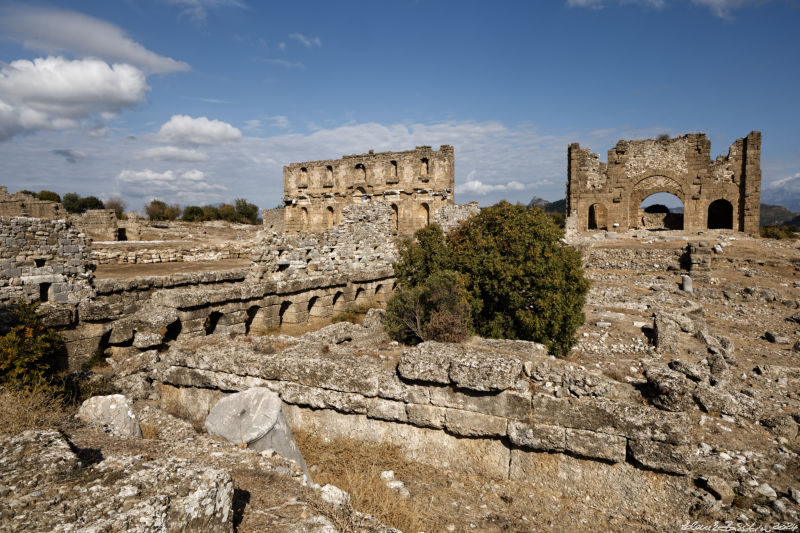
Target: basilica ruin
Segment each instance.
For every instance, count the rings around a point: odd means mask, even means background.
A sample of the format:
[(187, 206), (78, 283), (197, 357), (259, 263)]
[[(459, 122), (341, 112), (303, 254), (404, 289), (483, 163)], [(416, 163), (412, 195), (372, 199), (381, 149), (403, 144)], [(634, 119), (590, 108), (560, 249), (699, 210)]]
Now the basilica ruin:
[(452, 146), (442, 145), (437, 152), (429, 146), (420, 146), (408, 151), (375, 153), (372, 149), (366, 154), (344, 156), (340, 159), (293, 163), (284, 167), (284, 231), (288, 233), (317, 232), (330, 229), (340, 222), (343, 208), (350, 204), (379, 199), (389, 204), (392, 210), (392, 226), (396, 234), (408, 235), (434, 221), (434, 213), (442, 207), (454, 205), (454, 151)]
[[(757, 236), (759, 232), (761, 172), (760, 165), (761, 132), (755, 131), (735, 141), (730, 147), (728, 155), (710, 159), (711, 144), (704, 134), (687, 134), (673, 139), (621, 140), (608, 153), (607, 163), (601, 162), (599, 156), (575, 143), (568, 146), (567, 214), (572, 217), (573, 228), (580, 232), (591, 230), (626, 230), (640, 228), (682, 229), (691, 232), (709, 229), (731, 229)], [(684, 213), (647, 213), (641, 207), (643, 200), (656, 193), (670, 193), (679, 198), (684, 207)]]

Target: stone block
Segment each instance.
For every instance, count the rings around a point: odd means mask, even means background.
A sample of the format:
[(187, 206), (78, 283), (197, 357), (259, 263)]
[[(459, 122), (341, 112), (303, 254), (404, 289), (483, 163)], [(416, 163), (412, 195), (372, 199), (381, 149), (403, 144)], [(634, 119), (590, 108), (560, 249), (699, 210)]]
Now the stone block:
[(575, 429), (566, 429), (566, 451), (580, 456), (614, 462), (620, 462), (625, 460), (626, 454), (626, 445), (627, 441), (624, 437), (591, 431)]
[(559, 426), (540, 424), (528, 424), (523, 422), (513, 421), (509, 421), (508, 426), (508, 435), (509, 439), (513, 444), (522, 448), (539, 451), (562, 452), (566, 450), (566, 428)]
[(472, 437), (505, 436), (508, 421), (504, 418), (456, 409), (447, 409), (445, 413), (445, 429), (454, 434), (462, 436)]
[(403, 422), (407, 422), (406, 404), (377, 398), (372, 398), (367, 405), (367, 417), (383, 420)]
[(421, 427), (440, 429), (444, 427), (446, 408), (427, 405), (407, 404), (406, 407), (407, 419), (410, 424)]
[(629, 439), (628, 444), (628, 453), (633, 461), (646, 468), (653, 470), (682, 475), (687, 474), (691, 468), (692, 456), (687, 446), (681, 445), (676, 446), (668, 443), (645, 440)]

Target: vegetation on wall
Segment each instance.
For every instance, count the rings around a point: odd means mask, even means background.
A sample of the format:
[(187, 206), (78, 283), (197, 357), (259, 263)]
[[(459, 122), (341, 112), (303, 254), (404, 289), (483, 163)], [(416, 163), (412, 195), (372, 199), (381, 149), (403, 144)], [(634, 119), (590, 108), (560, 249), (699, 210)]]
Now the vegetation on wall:
[[(455, 329), (454, 317), (463, 317), (462, 324), (484, 337), (532, 340), (545, 344), (552, 354), (565, 355), (574, 343), (575, 333), (584, 320), (582, 309), (590, 283), (583, 277), (580, 252), (559, 243), (562, 232), (550, 217), (540, 209), (500, 202), (466, 221), (446, 238), (438, 227), (430, 226), (417, 232), (415, 242), (407, 241), (400, 247), (401, 260), (394, 266), (401, 288), (387, 306), (386, 327), (392, 338), (405, 342), (435, 339), (441, 327), (433, 323), (433, 316), (446, 316), (449, 330)], [(459, 302), (468, 302), (469, 312), (463, 313)], [(445, 299), (440, 293), (446, 290), (451, 292)]]

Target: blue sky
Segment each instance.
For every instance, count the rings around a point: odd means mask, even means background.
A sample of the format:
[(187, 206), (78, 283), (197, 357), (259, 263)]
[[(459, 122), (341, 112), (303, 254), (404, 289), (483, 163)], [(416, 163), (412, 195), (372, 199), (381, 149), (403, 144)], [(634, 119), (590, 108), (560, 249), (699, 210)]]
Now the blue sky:
[(552, 201), (564, 197), (567, 144), (577, 142), (604, 156), (617, 140), (704, 131), (712, 141), (712, 154), (727, 154), (729, 143), (753, 130), (763, 131), (763, 199), (800, 210), (800, 36), (800, 4), (794, 0), (545, 0), (533, 2), (406, 1), (380, 2), (256, 2), (252, 0), (149, 0), (15, 3), (0, 1), (0, 182), (11, 190), (26, 189), (124, 197), (130, 208), (139, 208), (153, 197), (183, 205), (212, 203), (244, 197), (264, 208), (281, 203), (283, 166), (291, 162), (338, 157), (347, 154), (449, 144), (456, 148), (456, 202), (528, 201), (535, 195)]

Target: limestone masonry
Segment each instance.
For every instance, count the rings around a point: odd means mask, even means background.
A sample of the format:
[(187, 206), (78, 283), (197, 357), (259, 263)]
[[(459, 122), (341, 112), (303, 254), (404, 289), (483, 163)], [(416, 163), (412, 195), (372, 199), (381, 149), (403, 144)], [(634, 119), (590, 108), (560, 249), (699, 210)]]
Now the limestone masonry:
[(331, 228), (340, 222), (342, 210), (346, 205), (377, 199), (387, 202), (392, 208), (391, 218), (394, 231), (400, 234), (411, 234), (432, 222), (434, 213), (441, 207), (454, 204), (454, 152), (452, 146), (442, 145), (437, 152), (429, 146), (421, 146), (409, 151), (373, 153), (345, 156), (341, 159), (294, 163), (284, 167), (284, 229), (287, 233), (316, 232)]
[[(574, 217), (577, 231), (605, 229), (624, 231), (637, 228), (663, 227), (694, 232), (707, 229), (734, 229), (757, 237), (759, 229), (761, 173), (760, 166), (761, 132), (753, 131), (747, 137), (738, 139), (730, 147), (728, 155), (710, 159), (710, 142), (704, 134), (688, 134), (672, 139), (621, 141), (608, 153), (608, 163), (601, 162), (598, 156), (576, 143), (568, 146), (567, 215)], [(654, 193), (672, 193), (680, 199), (684, 207), (683, 216), (672, 213), (644, 213), (640, 206), (643, 200)]]

